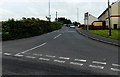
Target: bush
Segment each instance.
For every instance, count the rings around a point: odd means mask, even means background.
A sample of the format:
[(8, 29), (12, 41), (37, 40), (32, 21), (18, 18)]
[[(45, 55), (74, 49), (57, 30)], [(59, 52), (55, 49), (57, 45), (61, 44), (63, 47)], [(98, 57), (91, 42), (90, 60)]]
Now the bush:
[(50, 32), (54, 30), (60, 29), (62, 27), (61, 23), (57, 22), (50, 22), (42, 20), (41, 21), (38, 17), (37, 19), (33, 18), (22, 18), (21, 20), (17, 20), (15, 21), (14, 19), (10, 19), (7, 21), (2, 22), (2, 34), (3, 38), (1, 39), (6, 40), (10, 40), (23, 38), (35, 36)]

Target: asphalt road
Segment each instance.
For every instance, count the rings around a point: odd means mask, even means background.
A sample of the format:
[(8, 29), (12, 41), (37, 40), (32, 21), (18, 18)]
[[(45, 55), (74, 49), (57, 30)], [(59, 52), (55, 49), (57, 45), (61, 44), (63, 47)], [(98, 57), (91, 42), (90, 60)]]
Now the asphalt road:
[(65, 27), (62, 28), (62, 29), (49, 33), (39, 36), (28, 38), (10, 41), (7, 41), (3, 42), (2, 47), (3, 52), (2, 55), (2, 67), (3, 67), (2, 71), (3, 75), (118, 75), (120, 71), (120, 66), (118, 62), (118, 47), (116, 46), (111, 45), (107, 44), (92, 40), (81, 35), (77, 33), (78, 32), (74, 29), (72, 29)]

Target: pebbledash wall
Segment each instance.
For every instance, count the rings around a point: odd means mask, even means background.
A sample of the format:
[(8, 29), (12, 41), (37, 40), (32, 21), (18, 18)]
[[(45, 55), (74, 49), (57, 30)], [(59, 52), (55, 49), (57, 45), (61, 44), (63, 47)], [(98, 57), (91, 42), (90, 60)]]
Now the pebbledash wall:
[[(98, 21), (97, 17), (94, 16), (90, 14), (88, 16), (88, 20), (85, 20), (84, 18), (84, 24), (87, 25), (93, 25), (91, 24), (95, 21)], [(87, 23), (87, 21), (88, 21), (88, 22)]]
[[(120, 29), (120, 1), (118, 1), (114, 3), (110, 6), (110, 13), (111, 25), (112, 29)], [(98, 17), (98, 21), (106, 21), (106, 25), (109, 26), (108, 23), (108, 8)]]

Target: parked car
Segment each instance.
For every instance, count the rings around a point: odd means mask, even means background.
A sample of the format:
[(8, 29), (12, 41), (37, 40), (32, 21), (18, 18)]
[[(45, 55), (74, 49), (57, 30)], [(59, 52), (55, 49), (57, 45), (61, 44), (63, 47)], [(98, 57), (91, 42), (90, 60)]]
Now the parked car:
[(74, 24), (70, 24), (69, 27), (71, 28), (75, 28), (75, 25)]

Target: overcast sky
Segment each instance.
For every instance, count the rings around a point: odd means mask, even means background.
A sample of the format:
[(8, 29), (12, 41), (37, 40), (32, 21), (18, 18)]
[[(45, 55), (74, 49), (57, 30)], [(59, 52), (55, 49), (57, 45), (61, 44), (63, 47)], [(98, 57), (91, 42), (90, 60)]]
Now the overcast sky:
[[(88, 12), (96, 17), (98, 17), (107, 7), (107, 0), (50, 0), (51, 4), (51, 12), (52, 22), (55, 18), (55, 14), (57, 10), (58, 14), (58, 17), (64, 17), (68, 19), (72, 20), (72, 22), (77, 21), (77, 8), (79, 8), (79, 16), (78, 14), (79, 18), (79, 22), (82, 23), (83, 23), (84, 17), (84, 13), (87, 12)], [(48, 16), (48, 4), (49, 0), (0, 0), (0, 21), (7, 20), (10, 18), (21, 19), (23, 17), (32, 17), (39, 18), (45, 20), (46, 20), (46, 17), (44, 16)], [(111, 3), (116, 1), (118, 0), (110, 0)]]

